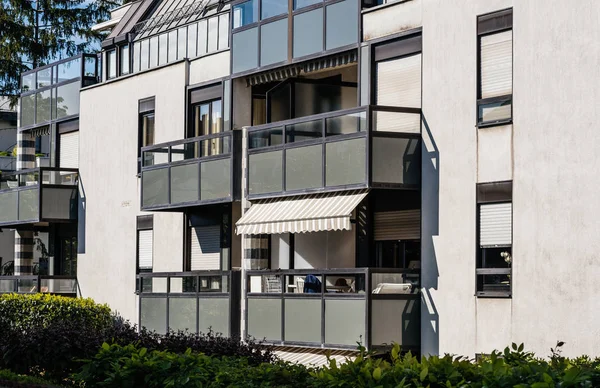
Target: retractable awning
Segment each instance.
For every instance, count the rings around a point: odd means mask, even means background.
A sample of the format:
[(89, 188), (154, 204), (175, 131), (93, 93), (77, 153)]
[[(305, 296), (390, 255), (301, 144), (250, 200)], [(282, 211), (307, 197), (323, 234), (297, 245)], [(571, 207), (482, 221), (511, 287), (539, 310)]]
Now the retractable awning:
[(335, 359), (338, 364), (345, 362), (348, 360), (353, 361), (359, 355), (359, 351), (354, 350), (317, 349), (313, 348), (304, 348), (284, 346), (274, 346), (272, 349), (276, 356), (285, 361), (292, 363), (299, 363), (311, 367), (320, 367), (328, 364), (328, 357), (331, 359)]
[(236, 234), (264, 234), (297, 233), (337, 230), (347, 230), (351, 228), (350, 218), (354, 209), (367, 195), (368, 190), (354, 190), (342, 192), (312, 194), (292, 197), (256, 200), (243, 217), (236, 224)]

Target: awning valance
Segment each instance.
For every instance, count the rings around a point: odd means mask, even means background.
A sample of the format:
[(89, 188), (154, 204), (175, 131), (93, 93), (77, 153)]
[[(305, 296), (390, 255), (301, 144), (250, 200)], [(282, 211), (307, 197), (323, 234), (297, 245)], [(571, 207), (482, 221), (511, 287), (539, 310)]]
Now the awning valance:
[(350, 218), (354, 209), (367, 196), (367, 190), (354, 190), (341, 192), (313, 194), (283, 198), (266, 199), (256, 201), (246, 213), (236, 224), (236, 234), (264, 234), (297, 233), (337, 230), (347, 230), (351, 228)]

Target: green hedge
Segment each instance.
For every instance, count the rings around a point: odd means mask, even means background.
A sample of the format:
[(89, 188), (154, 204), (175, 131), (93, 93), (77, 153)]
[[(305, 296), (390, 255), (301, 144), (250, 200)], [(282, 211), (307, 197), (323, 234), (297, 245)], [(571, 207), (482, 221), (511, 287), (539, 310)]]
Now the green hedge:
[(43, 388), (57, 387), (57, 386), (43, 379), (36, 377), (24, 375), (20, 375), (12, 372), (8, 370), (0, 370), (0, 387), (11, 387), (34, 388), (38, 387)]
[(590, 388), (600, 386), (600, 362), (584, 357), (574, 360), (561, 357), (559, 351), (555, 351), (549, 360), (538, 359), (531, 353), (523, 351), (523, 346), (514, 345), (503, 352), (495, 352), (490, 356), (479, 361), (448, 355), (440, 357), (434, 356), (420, 360), (410, 354), (400, 355), (398, 346), (393, 348), (388, 360), (364, 352), (354, 360), (339, 364), (332, 360), (328, 366), (316, 369), (280, 362), (251, 366), (244, 358), (210, 357), (188, 351), (181, 355), (167, 352), (151, 351), (131, 345), (125, 347), (104, 344), (99, 353), (84, 366), (73, 378), (87, 387), (318, 387), (401, 387), (459, 388), (510, 387), (525, 388), (576, 387)]

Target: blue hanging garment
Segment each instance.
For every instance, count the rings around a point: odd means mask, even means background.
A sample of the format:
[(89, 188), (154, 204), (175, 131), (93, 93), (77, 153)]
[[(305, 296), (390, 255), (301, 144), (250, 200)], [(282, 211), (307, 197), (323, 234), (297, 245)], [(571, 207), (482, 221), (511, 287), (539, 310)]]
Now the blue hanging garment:
[(321, 293), (321, 282), (316, 276), (312, 275), (308, 275), (305, 277), (303, 293)]

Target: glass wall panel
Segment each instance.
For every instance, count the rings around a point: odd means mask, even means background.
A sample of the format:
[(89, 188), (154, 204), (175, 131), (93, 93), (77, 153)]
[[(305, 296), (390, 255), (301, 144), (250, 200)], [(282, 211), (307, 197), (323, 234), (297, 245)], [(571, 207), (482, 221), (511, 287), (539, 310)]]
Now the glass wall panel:
[(18, 191), (11, 191), (7, 192), (0, 192), (0, 222), (6, 222), (13, 221), (17, 220), (17, 203)]
[(209, 53), (217, 50), (218, 44), (218, 19), (217, 17), (213, 17), (208, 20), (208, 51)]
[(199, 177), (198, 164), (196, 163), (179, 166), (175, 166), (171, 168), (171, 204), (198, 201), (198, 183)]
[(248, 299), (247, 325), (248, 329), (248, 335), (255, 338), (260, 339), (265, 338), (272, 341), (274, 340), (279, 341), (281, 340), (281, 333), (282, 329), (281, 324), (282, 304), (280, 298), (274, 298), (272, 299)]
[(169, 328), (172, 330), (186, 330), (193, 333), (196, 332), (196, 325), (197, 311), (196, 298), (169, 298)]
[(192, 58), (196, 57), (197, 53), (198, 26), (198, 24), (193, 24), (188, 26), (187, 44), (188, 58)]
[(187, 27), (183, 27), (178, 29), (178, 42), (177, 46), (178, 52), (177, 59), (180, 60), (186, 58), (187, 54), (186, 50), (187, 36)]
[(222, 50), (229, 47), (229, 13), (227, 13), (219, 16), (218, 39), (218, 50)]
[(36, 78), (35, 80), (36, 74), (34, 73), (30, 73), (32, 74), (24, 75), (22, 78), (22, 91), (24, 92), (30, 90), (32, 90), (36, 88)]
[(141, 46), (140, 47), (141, 58), (140, 56), (140, 69), (141, 71), (145, 70), (149, 68), (149, 39), (145, 39), (140, 42)]
[(149, 67), (152, 68), (157, 66), (158, 64), (158, 58), (159, 54), (158, 53), (159, 39), (157, 36), (153, 36), (155, 37), (150, 38), (149, 47)]
[(81, 58), (76, 58), (76, 59), (57, 65), (57, 83), (59, 83), (70, 79), (79, 78), (81, 74)]
[(252, 0), (233, 6), (233, 29), (256, 22), (258, 21), (258, 0)]
[(225, 336), (229, 336), (229, 324), (230, 320), (229, 315), (229, 298), (199, 298), (199, 332), (208, 333), (210, 327), (215, 333), (221, 333)]
[(344, 134), (348, 134), (366, 131), (367, 122), (366, 117), (366, 112), (358, 112), (360, 113), (355, 113), (326, 119), (326, 136), (330, 136)]
[(201, 163), (201, 170), (200, 177), (201, 181), (200, 186), (201, 191), (200, 196), (200, 200), (207, 200), (225, 198), (229, 196), (231, 191), (231, 159), (225, 159), (206, 162)]
[(51, 85), (52, 77), (52, 68), (51, 67), (37, 71), (37, 88), (40, 88)]
[(116, 77), (117, 75), (117, 55), (116, 50), (111, 50), (106, 52), (107, 63), (106, 65), (107, 79), (111, 79)]
[(208, 23), (206, 19), (199, 21), (198, 28), (198, 34), (197, 55), (199, 56), (203, 55), (207, 53), (207, 48), (208, 38), (207, 31), (208, 27), (207, 25)]
[(124, 75), (129, 74), (130, 70), (129, 46), (129, 45), (125, 45), (120, 47), (120, 70), (122, 75)]
[(317, 343), (321, 344), (321, 299), (290, 299), (285, 299), (285, 341), (302, 342)]
[(21, 120), (20, 125), (23, 127), (35, 124), (35, 103), (36, 95), (31, 93), (31, 95), (22, 97), (21, 100)]
[(75, 82), (68, 84), (64, 85), (57, 88), (57, 118), (60, 118), (80, 113), (79, 112), (79, 82)]
[(327, 143), (326, 147), (326, 186), (337, 186), (366, 183), (366, 140), (363, 138)]
[(168, 61), (169, 63), (175, 61), (177, 58), (177, 30), (175, 30), (168, 33)]
[(140, 43), (139, 41), (134, 43), (133, 50), (133, 72), (137, 72), (140, 71)]
[(267, 18), (287, 13), (288, 11), (288, 0), (262, 0), (261, 9), (261, 19), (267, 19)]
[(166, 333), (167, 325), (167, 298), (141, 298), (140, 317), (140, 325), (151, 331), (153, 330), (160, 334)]
[(353, 0), (347, 0), (327, 6), (326, 17), (326, 50), (344, 46), (358, 42), (358, 7), (359, 3)]
[(420, 145), (418, 139), (375, 137), (372, 138), (373, 156), (372, 154), (373, 171), (373, 182), (382, 183), (413, 184), (418, 184), (420, 180), (421, 164)]
[(302, 141), (307, 140), (312, 140), (319, 139), (323, 137), (323, 122), (320, 118), (319, 120), (315, 120), (286, 126), (286, 143), (290, 143)]
[(264, 152), (263, 153), (248, 155), (249, 163), (249, 194), (258, 194), (275, 192), (279, 192), (283, 191), (282, 161), (283, 151)]
[(35, 188), (19, 191), (19, 220), (37, 220), (39, 217), (39, 188), (35, 187)]
[(251, 29), (236, 33), (233, 36), (232, 52), (233, 58), (233, 72), (235, 73), (255, 68), (258, 66), (258, 28), (256, 27)]
[(322, 187), (322, 158), (323, 146), (321, 144), (312, 146), (286, 149), (286, 191)]
[(47, 90), (36, 94), (37, 103), (36, 112), (36, 123), (40, 123), (51, 120), (51, 107), (52, 105), (51, 90)]
[(142, 173), (142, 186), (143, 206), (150, 206), (164, 204), (168, 204), (168, 194), (169, 196), (167, 181), (168, 183), (168, 168), (155, 169), (157, 170), (146, 171)]
[(366, 342), (365, 333), (365, 300), (353, 300), (327, 299), (325, 302), (325, 344), (348, 345), (355, 345), (359, 342)]
[(294, 10), (305, 7), (322, 2), (321, 0), (294, 0)]
[(312, 11), (307, 12), (294, 16), (293, 49), (293, 57), (296, 58), (323, 51), (323, 29), (321, 28), (323, 21), (323, 8), (319, 8)]
[(158, 65), (160, 66), (166, 64), (168, 61), (168, 35), (166, 34), (162, 34), (160, 35), (159, 36), (159, 50)]
[(286, 18), (281, 20), (263, 25), (261, 27), (261, 48), (260, 65), (263, 66), (287, 60), (288, 42), (288, 19)]
[(283, 127), (277, 127), (279, 128), (274, 128), (252, 132), (248, 133), (249, 139), (249, 147), (250, 149), (283, 144)]

